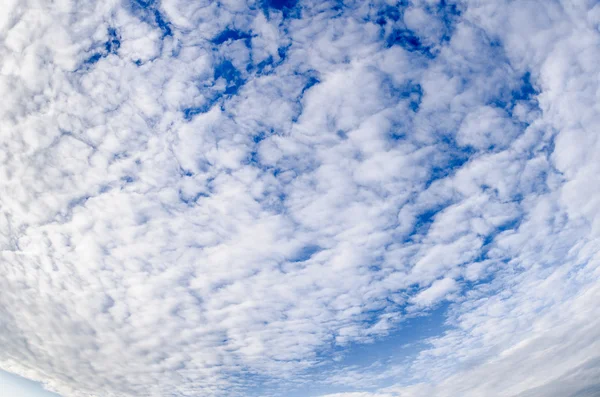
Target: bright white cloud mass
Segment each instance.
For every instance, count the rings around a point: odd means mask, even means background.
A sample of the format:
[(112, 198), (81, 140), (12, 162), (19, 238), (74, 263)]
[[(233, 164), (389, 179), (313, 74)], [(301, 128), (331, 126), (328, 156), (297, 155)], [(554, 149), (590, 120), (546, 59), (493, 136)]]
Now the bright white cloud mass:
[(2, 0), (0, 30), (0, 368), (36, 381), (64, 397), (305, 396), (352, 397), (579, 397), (600, 395), (600, 5), (594, 0)]

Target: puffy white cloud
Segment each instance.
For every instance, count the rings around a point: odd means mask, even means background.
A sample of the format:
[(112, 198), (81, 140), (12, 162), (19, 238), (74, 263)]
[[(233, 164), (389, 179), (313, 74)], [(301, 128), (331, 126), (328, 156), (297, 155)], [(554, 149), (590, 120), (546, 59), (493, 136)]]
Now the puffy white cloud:
[(450, 278), (445, 278), (440, 280), (435, 281), (430, 287), (420, 292), (413, 297), (412, 301), (416, 304), (420, 306), (430, 306), (458, 289), (457, 283), (454, 279)]

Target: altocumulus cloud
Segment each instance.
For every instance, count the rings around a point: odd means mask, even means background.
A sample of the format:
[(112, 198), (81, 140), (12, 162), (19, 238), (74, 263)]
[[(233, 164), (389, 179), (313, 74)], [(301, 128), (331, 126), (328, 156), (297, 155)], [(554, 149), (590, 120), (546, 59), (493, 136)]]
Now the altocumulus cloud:
[[(350, 397), (496, 396), (537, 397), (591, 396), (600, 394), (600, 173), (598, 129), (600, 122), (600, 7), (595, 0), (413, 0), (409, 1), (209, 0), (4, 0), (0, 24), (0, 225), (0, 368), (38, 381), (63, 396), (283, 396), (314, 384), (308, 395)], [(387, 340), (409, 322), (443, 308), (444, 326), (399, 360), (344, 364), (356, 345)]]

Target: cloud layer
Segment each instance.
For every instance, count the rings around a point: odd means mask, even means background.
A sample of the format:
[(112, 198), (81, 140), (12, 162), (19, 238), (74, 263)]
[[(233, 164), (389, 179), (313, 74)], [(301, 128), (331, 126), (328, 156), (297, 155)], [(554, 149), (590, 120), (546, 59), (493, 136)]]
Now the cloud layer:
[[(456, 1), (191, 1), (183, 0), (41, 1), (8, 1), (0, 23), (0, 167), (0, 368), (40, 381), (63, 396), (227, 396), (280, 395), (308, 384), (342, 387), (335, 397), (457, 396), (591, 396), (598, 392), (600, 272), (598, 258), (600, 164), (598, 160), (600, 6), (591, 0)], [(380, 340), (442, 304), (449, 305), (446, 329), (401, 363), (348, 366), (334, 364), (351, 346)]]

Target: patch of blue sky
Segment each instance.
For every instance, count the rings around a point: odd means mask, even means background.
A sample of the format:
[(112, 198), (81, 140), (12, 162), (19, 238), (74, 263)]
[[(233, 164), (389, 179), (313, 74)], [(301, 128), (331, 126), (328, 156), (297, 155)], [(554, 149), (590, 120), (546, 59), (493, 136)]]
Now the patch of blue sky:
[(283, 46), (278, 48), (277, 52), (277, 56), (270, 55), (256, 64), (250, 63), (247, 65), (246, 70), (249, 72), (254, 72), (258, 75), (269, 74), (275, 71), (278, 66), (279, 66), (286, 60), (288, 51), (290, 46)]
[(109, 28), (108, 31), (108, 39), (106, 43), (105, 44), (105, 49), (106, 53), (111, 54), (116, 54), (119, 49), (121, 44), (119, 36), (117, 30), (114, 28)]
[(121, 45), (120, 37), (118, 32), (115, 28), (111, 27), (107, 29), (107, 40), (100, 48), (92, 50), (93, 54), (87, 58), (83, 63), (87, 65), (92, 65), (111, 54), (118, 54), (118, 51)]
[(429, 229), (435, 220), (436, 215), (442, 212), (448, 205), (443, 204), (439, 204), (433, 208), (429, 208), (421, 212), (416, 216), (413, 228), (407, 237), (406, 242), (412, 241), (427, 235)]
[(187, 107), (182, 109), (183, 116), (186, 121), (189, 121), (193, 119), (196, 115), (208, 112), (214, 104), (217, 101), (207, 101), (206, 103), (200, 106), (195, 106)]
[(457, 144), (453, 134), (443, 134), (438, 137), (439, 140), (437, 146), (439, 150), (436, 154), (436, 158), (430, 163), (430, 171), (429, 178), (425, 181), (425, 186), (428, 187), (435, 182), (445, 178), (453, 174), (464, 166), (471, 158), (475, 153), (475, 149), (469, 146), (461, 146)]
[(411, 111), (416, 112), (419, 110), (424, 93), (422, 87), (418, 82), (411, 80), (406, 81), (401, 84), (395, 84), (391, 77), (388, 76), (382, 80), (382, 90), (386, 90), (390, 99), (395, 103), (402, 101), (406, 101), (408, 107)]
[(101, 53), (94, 53), (88, 58), (84, 61), (84, 64), (92, 65), (98, 62), (103, 56), (103, 54)]
[(506, 110), (508, 114), (512, 116), (513, 110), (517, 103), (524, 101), (534, 102), (534, 107), (538, 107), (536, 98), (539, 93), (539, 91), (534, 85), (532, 81), (532, 77), (530, 72), (524, 72), (520, 78), (508, 82), (507, 86), (502, 89), (498, 96), (491, 101), (492, 105)]
[[(513, 231), (517, 229), (523, 220), (522, 216), (516, 216), (495, 228), (495, 229), (484, 237), (481, 248), (480, 253), (477, 257), (473, 259), (473, 262), (481, 262), (489, 259), (489, 255), (490, 251), (495, 245), (494, 243), (497, 237), (503, 233)], [(478, 282), (482, 282), (479, 279)]]
[(224, 79), (226, 83), (226, 87), (224, 93), (226, 95), (236, 95), (240, 88), (244, 85), (245, 81), (242, 77), (241, 72), (234, 66), (230, 60), (224, 60), (215, 66), (214, 71), (214, 80)]
[(525, 72), (520, 80), (521, 83), (518, 88), (514, 89), (512, 92), (512, 97), (514, 101), (521, 100), (531, 100), (535, 96), (539, 95), (539, 89), (535, 88), (531, 79), (531, 72)]
[(386, 38), (386, 47), (399, 46), (410, 52), (420, 53), (421, 54), (428, 57), (433, 57), (430, 46), (424, 44), (419, 36), (412, 30), (404, 28), (394, 29)]
[(444, 30), (440, 39), (441, 42), (446, 42), (451, 38), (457, 22), (463, 11), (463, 7), (460, 2), (444, 0), (438, 2), (431, 6), (429, 11), (434, 15), (441, 20), (444, 26)]
[[(208, 112), (214, 106), (221, 103), (228, 98), (236, 95), (241, 88), (246, 82), (242, 75), (242, 72), (236, 68), (230, 60), (226, 59), (216, 64), (213, 71), (213, 83), (203, 88), (205, 96), (204, 101), (200, 104), (186, 107), (181, 110), (184, 120), (189, 121), (193, 119), (196, 115)], [(224, 84), (223, 88), (217, 87), (220, 79)]]
[(376, 23), (380, 25), (386, 25), (390, 21), (395, 22), (399, 21), (402, 16), (402, 10), (400, 7), (396, 7), (389, 5), (379, 10), (377, 13)]
[(419, 352), (427, 338), (435, 337), (442, 334), (447, 328), (445, 324), (446, 316), (450, 303), (444, 302), (428, 312), (421, 313), (417, 316), (407, 317), (394, 327), (393, 331), (383, 337), (377, 338), (371, 343), (354, 343), (337, 347), (333, 354), (342, 357), (334, 364), (341, 367), (370, 365), (378, 361), (394, 362), (398, 363)]
[(418, 33), (407, 26), (404, 20), (404, 12), (411, 2), (405, 1), (399, 1), (394, 5), (387, 4), (376, 10), (368, 19), (381, 27), (386, 47), (399, 46), (412, 53), (420, 54), (432, 59), (439, 50), (436, 46), (448, 41), (452, 35), (457, 21), (462, 11), (460, 6), (457, 2), (443, 1), (437, 2), (423, 8), (428, 12), (429, 16), (441, 22), (442, 29), (435, 36), (421, 37)]
[[(387, 369), (409, 363), (426, 345), (428, 339), (442, 335), (449, 327), (446, 323), (446, 314), (450, 306), (450, 302), (443, 302), (424, 315), (404, 318), (389, 334), (375, 338), (369, 343), (351, 343), (334, 346), (330, 349), (323, 351), (319, 357), (321, 364), (313, 367), (304, 374), (311, 382), (296, 382), (293, 388), (288, 387), (285, 391), (275, 392), (275, 396), (298, 397), (314, 396), (357, 391), (351, 386), (331, 383), (327, 378), (333, 374), (343, 374), (349, 371), (356, 371), (362, 374), (377, 368), (382, 372)], [(377, 379), (374, 384), (363, 384), (359, 391), (369, 391), (405, 381), (391, 374), (390, 376)]]
[(262, 5), (263, 11), (268, 18), (272, 12), (277, 12), (281, 13), (284, 19), (294, 18), (298, 18), (300, 16), (299, 1), (297, 0), (263, 0)]
[(8, 372), (0, 370), (0, 396), (5, 397), (60, 397), (59, 395), (45, 390), (41, 384)]
[(321, 251), (321, 247), (317, 245), (309, 245), (302, 247), (293, 257), (288, 260), (291, 262), (303, 262), (308, 260), (314, 255), (320, 251)]
[(227, 28), (214, 37), (211, 42), (216, 45), (220, 45), (230, 41), (244, 40), (247, 44), (247, 47), (250, 47), (250, 41), (252, 37), (251, 33), (235, 29)]
[(301, 95), (304, 95), (305, 92), (314, 86), (320, 83), (320, 81), (316, 76), (309, 74), (307, 74), (306, 77), (307, 77), (307, 81), (303, 88), (302, 89)]
[(160, 4), (153, 0), (131, 0), (131, 10), (143, 21), (161, 30), (162, 32), (162, 38), (173, 35), (171, 24), (163, 14), (160, 9)]

